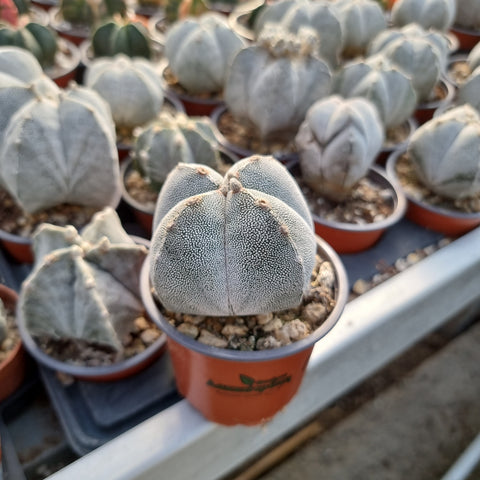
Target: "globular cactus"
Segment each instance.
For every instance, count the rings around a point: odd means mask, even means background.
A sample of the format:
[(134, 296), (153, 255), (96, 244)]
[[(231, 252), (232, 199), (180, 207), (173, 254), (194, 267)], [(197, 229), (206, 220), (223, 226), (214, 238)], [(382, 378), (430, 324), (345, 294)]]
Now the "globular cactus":
[(152, 54), (151, 38), (145, 26), (138, 22), (112, 20), (99, 26), (94, 30), (91, 41), (94, 57), (111, 56), (121, 53), (131, 57), (136, 57), (151, 58)]
[(431, 29), (447, 32), (454, 23), (456, 12), (456, 0), (397, 0), (394, 4), (391, 11), (391, 21), (394, 27), (402, 27), (411, 23), (415, 23), (426, 29)]
[(462, 28), (476, 31), (476, 30), (480, 29), (480, 0), (456, 0), (457, 8), (455, 18), (454, 25)]
[(480, 64), (458, 88), (456, 96), (456, 103), (460, 105), (463, 104), (468, 104), (475, 108), (479, 113), (480, 111)]
[(427, 31), (420, 26), (412, 23), (402, 28), (396, 29), (389, 29), (382, 32), (370, 43), (368, 50), (369, 56), (381, 53), (410, 78), (417, 95), (417, 102), (423, 102), (430, 100), (435, 86), (444, 72), (448, 55), (448, 46), (445, 36), (440, 32)]
[(7, 335), (7, 311), (5, 306), (2, 300), (0, 298), (0, 347), (5, 339), (6, 339)]
[(309, 107), (317, 100), (331, 93), (332, 74), (326, 62), (315, 55), (318, 38), (314, 31), (306, 27), (301, 29), (296, 35), (287, 32), (282, 28), (271, 24), (263, 29), (262, 34), (256, 43), (241, 50), (234, 58), (227, 77), (224, 93), (224, 100), (231, 114), (240, 121), (256, 127), (261, 138), (266, 143), (277, 138), (293, 138)]
[(321, 0), (317, 0), (313, 2), (309, 0), (282, 0), (271, 3), (267, 1), (255, 18), (253, 26), (254, 36), (258, 39), (263, 29), (270, 23), (278, 24), (284, 29), (293, 34), (297, 34), (301, 27), (311, 27), (317, 34), (319, 39), (319, 43), (317, 47), (319, 56), (328, 63), (330, 68), (336, 68), (339, 64), (342, 47), (342, 30), (341, 21), (337, 12), (332, 2)]
[(467, 62), (471, 72), (477, 68), (480, 64), (480, 43), (479, 43), (468, 53), (467, 58)]
[(181, 164), (172, 171), (160, 192), (154, 223), (155, 228), (151, 243), (150, 277), (155, 294), (166, 309), (170, 311), (213, 316), (258, 314), (281, 310), (298, 306), (305, 291), (309, 288), (311, 275), (315, 262), (316, 243), (310, 213), (297, 184), (283, 165), (270, 156), (252, 156), (235, 163), (224, 177), (207, 167), (199, 164)]
[(165, 56), (168, 61), (169, 68), (180, 84), (187, 92), (194, 95), (208, 93), (217, 93), (223, 90), (226, 74), (233, 57), (238, 51), (244, 47), (244, 40), (230, 28), (224, 17), (214, 12), (209, 12), (197, 17), (188, 17), (175, 23), (167, 32), (165, 38)]
[(342, 30), (342, 56), (345, 58), (352, 58), (360, 55), (364, 55), (370, 42), (374, 38), (381, 32), (387, 29), (387, 22), (385, 14), (380, 5), (374, 0), (336, 0), (333, 5), (337, 10), (341, 22)]
[(103, 57), (93, 60), (85, 72), (84, 82), (86, 86), (96, 91), (110, 106), (112, 116), (119, 135), (130, 135), (134, 128), (145, 124), (150, 121), (154, 120), (162, 108), (164, 100), (164, 92), (160, 82), (158, 73), (153, 63), (146, 59), (137, 57), (131, 58), (123, 54), (118, 54), (112, 57)]
[(215, 169), (219, 167), (220, 157), (218, 147), (209, 117), (189, 117), (181, 112), (173, 114), (165, 112), (160, 115), (158, 119), (150, 123), (139, 131), (135, 138), (135, 141), (130, 154), (137, 168), (149, 181), (153, 188), (160, 189), (170, 171), (179, 163), (200, 163)]
[(19, 17), (19, 13), (15, 3), (13, 0), (0, 0), (0, 22), (8, 24), (15, 27), (18, 23)]
[(34, 22), (30, 22), (23, 27), (17, 28), (0, 25), (0, 46), (17, 46), (30, 51), (44, 68), (54, 65), (56, 54), (58, 50), (57, 42), (58, 38), (56, 33), (49, 27)]
[(80, 25), (93, 26), (103, 21), (116, 15), (123, 17), (127, 15), (127, 3), (123, 0), (103, 0), (99, 1), (91, 0), (61, 0), (59, 7), (60, 14), (64, 20), (75, 25)]
[(365, 177), (380, 151), (384, 141), (384, 128), (376, 108), (373, 103), (363, 97), (345, 99), (337, 95), (332, 95), (313, 104), (308, 111), (305, 120), (301, 125), (295, 140), (299, 154), (300, 167), (303, 180), (312, 190), (335, 201), (341, 201), (348, 195), (359, 180)]
[(3, 184), (21, 208), (28, 214), (65, 203), (102, 208), (108, 205), (116, 205), (120, 197), (120, 178), (114, 126), (107, 106), (99, 95), (86, 87), (72, 86), (70, 89), (60, 92), (56, 98), (41, 97), (31, 100), (21, 107), (11, 118), (6, 129), (0, 151), (0, 177)]
[(107, 208), (96, 214), (86, 227), (87, 233), (79, 234), (73, 226), (59, 227), (48, 224), (41, 225), (32, 236), (35, 260), (33, 269), (22, 284), (19, 299), (19, 308), (27, 329), (32, 337), (41, 339), (84, 341), (91, 345), (111, 348), (120, 359), (122, 355), (122, 340), (131, 326), (133, 319), (142, 314), (144, 310), (140, 297), (138, 282), (141, 267), (147, 255), (146, 247), (137, 244), (126, 234), (114, 209)]
[(425, 123), (414, 132), (409, 143), (407, 153), (422, 183), (433, 192), (446, 198), (459, 199), (480, 194), (480, 164), (479, 160), (480, 144), (480, 115), (474, 108), (467, 104), (451, 109)]
[(417, 103), (417, 96), (411, 80), (407, 75), (394, 66), (390, 60), (381, 52), (361, 60), (357, 60), (346, 63), (337, 74), (335, 80), (334, 92), (345, 98), (358, 97), (363, 97), (372, 101), (378, 109), (382, 121), (386, 129), (400, 125), (409, 119), (415, 110)]

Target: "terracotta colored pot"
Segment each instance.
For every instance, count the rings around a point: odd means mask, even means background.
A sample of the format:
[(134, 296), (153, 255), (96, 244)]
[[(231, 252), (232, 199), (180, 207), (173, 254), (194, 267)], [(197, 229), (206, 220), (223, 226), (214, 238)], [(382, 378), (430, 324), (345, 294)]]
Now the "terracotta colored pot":
[(388, 228), (399, 222), (406, 212), (407, 202), (402, 190), (397, 182), (388, 177), (383, 169), (375, 166), (369, 170), (367, 177), (373, 182), (379, 185), (383, 188), (387, 188), (391, 190), (394, 204), (394, 209), (391, 215), (383, 220), (373, 223), (361, 225), (336, 222), (324, 219), (312, 214), (314, 222), (316, 234), (328, 242), (334, 249), (338, 253), (357, 253), (371, 248), (381, 237), (386, 230)]
[[(466, 233), (471, 230), (480, 225), (480, 212), (476, 213), (464, 213), (430, 205), (428, 203), (420, 201), (414, 198), (405, 191), (408, 205), (407, 208), (406, 217), (417, 224), (431, 230), (442, 233), (447, 236), (456, 237)], [(406, 150), (400, 150), (391, 154), (387, 162), (386, 169), (390, 176), (397, 178), (395, 167), (397, 160)]]
[[(8, 357), (4, 361), (0, 363), (0, 402), (6, 398), (19, 388), (25, 378), (26, 368), (26, 355), (21, 341), (19, 341)], [(5, 286), (0, 284), (0, 297), (8, 311), (15, 312), (18, 296), (15, 291)]]
[(63, 38), (59, 38), (59, 47), (64, 51), (61, 53), (57, 53), (57, 59), (56, 66), (45, 70), (45, 72), (60, 88), (66, 88), (71, 81), (76, 79), (77, 70), (80, 65), (81, 55), (79, 47), (73, 43)]
[(317, 239), (319, 253), (333, 263), (337, 279), (336, 306), (323, 324), (307, 338), (276, 349), (257, 351), (238, 351), (207, 346), (177, 331), (163, 316), (157, 306), (151, 292), (149, 278), (149, 258), (145, 261), (141, 276), (142, 299), (151, 317), (167, 335), (167, 344), (171, 357), (178, 389), (187, 400), (209, 420), (225, 425), (254, 425), (266, 422), (286, 406), (296, 393), (302, 381), (314, 344), (327, 334), (339, 319), (347, 300), (348, 292), (348, 280), (343, 265), (335, 252), (321, 239)]
[(417, 121), (419, 125), (421, 125), (429, 120), (433, 118), (434, 114), (437, 109), (442, 109), (446, 108), (450, 104), (451, 104), (455, 96), (456, 91), (455, 87), (452, 83), (445, 79), (440, 79), (438, 85), (443, 92), (442, 98), (430, 102), (426, 102), (418, 104), (417, 108), (414, 114), (414, 116)]
[(10, 256), (15, 262), (31, 264), (33, 261), (32, 243), (30, 237), (24, 237), (6, 232), (7, 231), (0, 230), (0, 243), (3, 248), (7, 251)]
[(49, 25), (57, 32), (59, 36), (71, 42), (77, 46), (80, 46), (82, 42), (89, 38), (91, 31), (91, 27), (86, 25), (73, 25), (68, 22), (64, 21), (60, 13), (60, 9), (57, 5), (48, 9), (49, 21)]
[(450, 30), (457, 38), (459, 43), (459, 50), (466, 52), (470, 52), (480, 40), (480, 30), (471, 30), (458, 26), (453, 25)]

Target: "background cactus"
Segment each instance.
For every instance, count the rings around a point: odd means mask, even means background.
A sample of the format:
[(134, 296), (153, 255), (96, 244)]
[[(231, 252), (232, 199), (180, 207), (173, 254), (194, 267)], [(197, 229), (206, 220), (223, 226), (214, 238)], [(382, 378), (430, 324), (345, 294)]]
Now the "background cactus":
[(409, 24), (414, 23), (418, 24), (426, 29), (432, 28), (444, 32), (448, 31), (453, 24), (456, 13), (456, 0), (397, 0), (394, 4), (391, 11), (391, 21), (394, 26), (398, 27), (402, 27)]
[(480, 0), (456, 0), (457, 7), (454, 25), (460, 27), (467, 29), (476, 30), (480, 29)]
[(463, 104), (468, 104), (475, 108), (480, 113), (480, 66), (478, 66), (458, 88), (456, 98), (456, 103), (460, 105)]
[[(207, 166), (181, 164), (172, 171), (164, 185), (157, 203), (156, 222), (151, 246), (150, 275), (155, 293), (166, 309), (177, 312), (215, 316), (259, 314), (298, 306), (304, 293), (309, 287), (311, 274), (315, 263), (316, 243), (309, 211), (297, 184), (284, 167), (272, 157), (252, 156), (237, 162), (223, 178)], [(159, 211), (166, 212), (164, 217)]]
[(108, 108), (98, 94), (85, 87), (74, 86), (70, 89), (63, 91), (54, 98), (40, 97), (29, 101), (12, 116), (5, 132), (0, 152), (0, 177), (3, 185), (25, 212), (31, 213), (64, 203), (102, 208), (108, 205), (116, 205), (120, 197), (120, 177), (114, 127)]
[(7, 313), (6, 308), (2, 300), (0, 298), (0, 346), (6, 338), (7, 336)]
[(267, 142), (276, 138), (293, 138), (308, 109), (315, 101), (328, 95), (331, 91), (331, 72), (326, 62), (316, 56), (317, 37), (314, 31), (308, 28), (302, 28), (297, 35), (286, 32), (281, 27), (271, 24), (271, 28), (264, 28), (256, 44), (242, 49), (234, 58), (227, 77), (224, 93), (224, 99), (232, 115), (242, 122), (255, 126), (262, 140)]
[(176, 23), (167, 31), (165, 39), (165, 56), (168, 61), (169, 68), (182, 87), (192, 94), (217, 93), (223, 90), (227, 70), (234, 56), (244, 45), (244, 40), (231, 29), (224, 17), (214, 12), (209, 12), (195, 18), (189, 17)]
[(134, 128), (145, 124), (156, 118), (162, 108), (164, 100), (164, 92), (161, 86), (157, 70), (151, 62), (142, 58), (131, 58), (123, 54), (118, 54), (112, 57), (103, 57), (93, 60), (86, 70), (84, 80), (86, 86), (96, 91), (108, 104), (119, 136), (130, 136)]
[(170, 171), (179, 163), (200, 163), (215, 169), (219, 166), (220, 156), (210, 120), (208, 117), (190, 117), (180, 112), (173, 114), (163, 112), (158, 119), (139, 131), (130, 154), (137, 168), (149, 181), (154, 189), (160, 189)]
[(364, 177), (375, 160), (382, 147), (384, 139), (384, 129), (376, 108), (373, 103), (364, 98), (344, 99), (336, 94), (314, 103), (308, 111), (305, 120), (301, 125), (295, 140), (299, 153), (301, 173), (304, 182), (314, 191), (335, 201), (340, 201), (344, 199), (360, 179)]
[(372, 101), (377, 108), (385, 128), (390, 128), (400, 125), (410, 118), (417, 106), (417, 96), (410, 78), (394, 66), (386, 56), (380, 52), (363, 60), (357, 60), (346, 63), (336, 75), (334, 83), (334, 92), (345, 98), (358, 97), (363, 97)]
[(318, 50), (318, 55), (327, 62), (330, 68), (334, 68), (338, 66), (342, 49), (342, 30), (341, 21), (337, 12), (332, 2), (321, 0), (317, 0), (313, 2), (309, 0), (282, 0), (270, 3), (266, 3), (254, 20), (253, 29), (256, 38), (258, 39), (266, 25), (270, 23), (278, 24), (284, 29), (293, 34), (297, 34), (300, 28), (305, 27), (311, 27), (317, 34), (319, 39)]
[(92, 26), (100, 23), (116, 15), (123, 17), (127, 14), (127, 3), (123, 0), (103, 0), (99, 1), (91, 0), (61, 0), (59, 8), (60, 13), (64, 20), (75, 25), (83, 25)]
[(35, 261), (33, 270), (22, 284), (19, 300), (19, 305), (26, 327), (32, 336), (60, 340), (82, 340), (92, 345), (111, 348), (120, 358), (122, 354), (122, 341), (134, 319), (144, 312), (138, 287), (138, 277), (147, 253), (145, 246), (136, 245), (124, 230), (114, 209), (107, 208), (95, 215), (81, 236), (72, 226), (60, 227), (44, 224), (37, 229), (33, 237)]
[(432, 119), (417, 129), (412, 136), (408, 146), (408, 155), (422, 183), (434, 193), (447, 198), (458, 199), (480, 194), (480, 164), (479, 160), (480, 142), (480, 114), (468, 104), (451, 109)]

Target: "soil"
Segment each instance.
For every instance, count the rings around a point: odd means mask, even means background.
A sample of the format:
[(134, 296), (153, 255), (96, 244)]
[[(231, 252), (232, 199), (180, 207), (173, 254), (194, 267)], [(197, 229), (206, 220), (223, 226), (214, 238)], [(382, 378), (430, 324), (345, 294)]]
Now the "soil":
[(15, 313), (7, 310), (7, 335), (3, 342), (0, 345), (0, 364), (7, 359), (11, 352), (16, 346), (20, 340), (20, 335), (16, 324)]
[(470, 66), (466, 60), (458, 60), (451, 63), (448, 68), (448, 76), (455, 85), (462, 85), (468, 78), (472, 72)]

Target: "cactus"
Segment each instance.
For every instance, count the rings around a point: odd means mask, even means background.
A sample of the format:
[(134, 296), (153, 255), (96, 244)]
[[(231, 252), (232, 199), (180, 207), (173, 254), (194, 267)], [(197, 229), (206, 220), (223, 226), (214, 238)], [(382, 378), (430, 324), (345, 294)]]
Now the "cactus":
[(466, 104), (451, 109), (425, 123), (415, 131), (410, 140), (407, 151), (409, 158), (413, 164), (420, 180), (431, 191), (446, 198), (459, 199), (480, 194), (480, 165), (479, 161), (480, 141), (480, 114), (470, 105)]
[(7, 338), (7, 311), (5, 306), (2, 300), (0, 298), (0, 347), (5, 339)]
[(25, 49), (31, 52), (39, 62), (43, 68), (54, 65), (56, 53), (58, 49), (57, 44), (57, 34), (50, 28), (34, 22), (30, 22), (24, 26), (19, 28), (14, 28), (0, 25), (0, 46), (17, 46)]
[(426, 29), (431, 29), (447, 32), (454, 23), (456, 12), (456, 0), (397, 0), (394, 5), (391, 12), (391, 21), (394, 27), (402, 27), (409, 24), (414, 23), (418, 24)]
[(210, 119), (206, 117), (189, 117), (181, 112), (171, 114), (164, 112), (156, 121), (152, 122), (138, 132), (130, 155), (138, 169), (155, 190), (159, 190), (171, 170), (179, 163), (200, 163), (215, 169), (219, 166), (220, 158)]
[(454, 24), (456, 26), (471, 30), (476, 30), (480, 29), (480, 0), (456, 0), (457, 7)]
[(208, 12), (197, 18), (187, 18), (176, 23), (168, 30), (165, 39), (165, 56), (168, 61), (168, 66), (182, 87), (191, 94), (216, 93), (223, 91), (227, 70), (234, 56), (244, 45), (243, 39), (232, 30), (224, 18), (219, 14), (212, 12)]
[(13, 0), (0, 0), (0, 22), (4, 23), (5, 22), (12, 26), (17, 26), (19, 18), (19, 13), (17, 7)]
[(26, 103), (11, 117), (5, 132), (0, 152), (0, 177), (4, 186), (23, 210), (29, 214), (64, 203), (102, 208), (108, 205), (116, 205), (120, 196), (120, 177), (114, 127), (108, 108), (98, 94), (85, 87), (73, 86), (69, 89), (61, 92), (54, 98), (39, 97)]
[(123, 229), (119, 218), (113, 209), (107, 208), (95, 214), (87, 228), (88, 236), (78, 233), (73, 226), (59, 227), (48, 224), (41, 225), (33, 235), (35, 263), (32, 271), (22, 284), (19, 299), (19, 307), (27, 329), (34, 338), (49, 338), (55, 340), (82, 340), (92, 345), (108, 347), (122, 356), (122, 339), (128, 331), (133, 319), (142, 314), (144, 309), (140, 297), (138, 282), (141, 267), (148, 253), (144, 246), (136, 245)]
[(385, 14), (380, 5), (373, 0), (337, 0), (334, 5), (338, 12), (342, 27), (342, 57), (349, 58), (364, 55), (371, 40), (387, 28), (387, 23)]
[(64, 20), (75, 25), (82, 25), (93, 26), (98, 24), (107, 19), (117, 15), (125, 17), (127, 13), (127, 3), (123, 0), (61, 0), (59, 8), (60, 13)]
[(381, 53), (403, 72), (411, 78), (412, 84), (417, 94), (417, 102), (427, 102), (431, 97), (434, 89), (446, 67), (448, 52), (448, 47), (446, 39), (442, 33), (428, 32), (420, 26), (415, 24), (410, 24), (405, 27), (398, 29), (389, 29), (379, 34), (369, 45), (368, 51), (370, 55)]
[(234, 58), (225, 84), (224, 99), (231, 114), (240, 121), (256, 127), (262, 140), (267, 142), (276, 138), (294, 137), (309, 107), (317, 100), (330, 94), (332, 76), (328, 64), (315, 55), (318, 38), (313, 30), (304, 27), (296, 35), (290, 34), (281, 27), (270, 25), (264, 28), (256, 44), (241, 50)]
[(253, 26), (253, 30), (256, 38), (260, 36), (262, 31), (268, 23), (274, 23), (279, 25), (291, 33), (296, 34), (301, 27), (309, 27), (315, 30), (319, 38), (318, 55), (327, 62), (330, 68), (335, 68), (338, 66), (342, 49), (342, 28), (340, 19), (338, 13), (331, 2), (320, 0), (313, 2), (309, 0), (281, 0), (276, 2), (266, 3), (260, 12), (255, 18)]
[(84, 80), (85, 85), (94, 90), (109, 104), (114, 122), (119, 136), (130, 136), (135, 127), (142, 126), (156, 118), (162, 108), (164, 100), (164, 93), (156, 69), (151, 62), (143, 58), (131, 58), (123, 54), (118, 54), (112, 57), (103, 57), (93, 60), (86, 70)]
[[(223, 178), (213, 170), (198, 164), (180, 164), (170, 174), (162, 189), (157, 203), (156, 222), (151, 246), (150, 275), (155, 294), (166, 309), (170, 311), (213, 316), (259, 314), (298, 306), (305, 291), (309, 288), (311, 275), (315, 262), (316, 244), (310, 214), (298, 186), (285, 167), (271, 156), (252, 156), (237, 162)], [(164, 216), (158, 211), (167, 212)]]
[(459, 105), (464, 104), (468, 104), (475, 108), (480, 113), (480, 98), (479, 94), (480, 88), (480, 66), (478, 66), (468, 77), (465, 82), (461, 84), (458, 88), (456, 98), (456, 103)]
[(479, 43), (468, 53), (467, 58), (467, 62), (471, 72), (477, 68), (480, 64), (480, 43)]
[(147, 30), (142, 24), (135, 22), (113, 20), (100, 25), (93, 33), (91, 43), (93, 51), (95, 57), (108, 56), (114, 56), (120, 53), (124, 54), (130, 57), (141, 57), (149, 59), (152, 55), (151, 39)]
[(372, 102), (363, 98), (344, 99), (338, 95), (333, 95), (313, 104), (308, 111), (305, 120), (302, 124), (295, 139), (299, 154), (301, 174), (304, 181), (312, 190), (335, 201), (340, 201), (344, 199), (361, 178), (365, 176), (381, 149), (384, 139), (384, 129), (376, 108)]
[(391, 61), (380, 52), (363, 60), (357, 60), (346, 63), (336, 75), (334, 91), (341, 96), (347, 98), (360, 96), (371, 100), (377, 108), (385, 128), (390, 128), (400, 125), (410, 118), (417, 106), (417, 96), (410, 78), (393, 65)]

